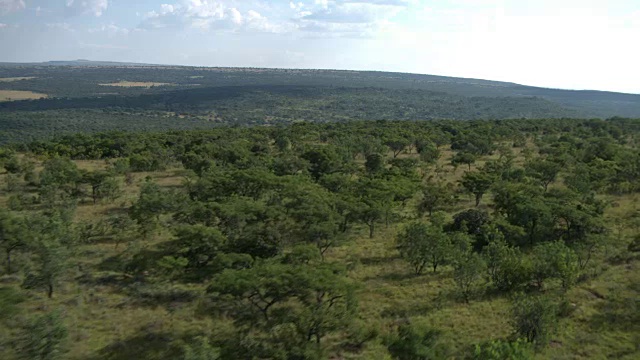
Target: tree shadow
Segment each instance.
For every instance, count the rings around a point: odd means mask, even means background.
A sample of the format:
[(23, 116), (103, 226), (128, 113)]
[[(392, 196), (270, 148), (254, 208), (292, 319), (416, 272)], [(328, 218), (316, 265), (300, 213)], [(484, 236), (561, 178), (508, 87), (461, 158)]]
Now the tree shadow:
[(99, 350), (95, 357), (90, 358), (90, 360), (130, 360), (134, 359), (157, 360), (169, 360), (178, 359), (183, 356), (183, 349), (175, 343), (181, 338), (169, 332), (154, 332), (142, 329), (136, 336), (121, 341), (117, 341)]
[(362, 265), (373, 266), (392, 263), (400, 258), (399, 256), (372, 256), (370, 257), (364, 257), (360, 259), (359, 260)]

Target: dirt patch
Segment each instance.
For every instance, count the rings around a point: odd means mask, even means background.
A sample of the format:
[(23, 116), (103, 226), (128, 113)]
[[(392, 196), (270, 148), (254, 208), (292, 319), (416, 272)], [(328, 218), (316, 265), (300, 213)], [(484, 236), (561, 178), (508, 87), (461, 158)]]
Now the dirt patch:
[(25, 100), (32, 99), (38, 99), (47, 98), (49, 95), (27, 91), (5, 90), (0, 90), (0, 102), (11, 101)]

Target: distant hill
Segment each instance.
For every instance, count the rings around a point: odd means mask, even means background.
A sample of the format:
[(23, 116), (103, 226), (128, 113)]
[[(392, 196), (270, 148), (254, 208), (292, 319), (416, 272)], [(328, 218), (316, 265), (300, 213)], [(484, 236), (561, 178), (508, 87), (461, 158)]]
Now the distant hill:
[[(452, 119), (543, 117), (609, 118), (614, 116), (640, 118), (640, 95), (589, 90), (581, 91), (543, 88), (498, 81), (430, 75), (369, 71), (282, 69), (199, 67), (110, 62), (103, 61), (75, 60), (25, 64), (0, 64), (0, 79), (24, 79), (19, 81), (0, 81), (0, 91), (29, 91), (47, 95), (51, 99), (26, 105), (3, 105), (4, 109), (18, 109), (22, 110), (89, 106), (94, 109), (116, 103), (155, 108), (164, 107), (172, 110), (221, 112), (220, 97), (226, 92), (232, 92), (236, 99), (254, 99), (250, 102), (243, 102), (240, 108), (248, 110), (254, 104), (274, 98), (285, 103), (290, 100), (297, 102), (293, 109), (302, 103), (313, 103), (316, 92), (295, 93), (295, 89), (317, 88), (321, 98), (339, 100), (330, 94), (339, 94), (341, 88), (358, 89), (369, 89), (367, 95), (356, 92), (348, 92), (349, 104), (342, 113), (334, 108), (332, 114), (347, 119), (355, 114), (372, 118), (387, 118), (395, 113), (400, 119), (415, 116), (416, 120), (444, 117)], [(355, 111), (355, 101), (369, 104), (367, 108)], [(86, 98), (86, 100), (59, 102), (56, 98)], [(435, 100), (442, 96), (432, 94), (447, 94), (447, 100), (439, 103)], [(385, 109), (383, 113), (371, 113), (373, 108)], [(383, 95), (370, 89), (388, 90)], [(225, 101), (224, 106), (238, 106)], [(101, 101), (89, 100), (107, 97)], [(408, 104), (401, 104), (406, 97)]]
[(120, 67), (124, 66), (131, 67), (137, 67), (160, 66), (158, 65), (138, 63), (117, 62), (107, 61), (95, 61), (80, 59), (77, 60), (71, 60), (49, 61), (45, 62), (25, 63), (0, 62), (0, 67), (5, 66), (17, 66), (21, 67), (38, 66), (74, 66), (97, 67)]

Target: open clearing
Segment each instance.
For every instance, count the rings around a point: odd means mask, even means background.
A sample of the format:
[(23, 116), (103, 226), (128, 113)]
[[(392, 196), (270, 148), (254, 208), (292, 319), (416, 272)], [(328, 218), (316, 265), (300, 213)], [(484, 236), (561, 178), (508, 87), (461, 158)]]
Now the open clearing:
[(175, 84), (168, 83), (146, 82), (135, 82), (125, 81), (121, 81), (116, 83), (100, 84), (102, 86), (128, 87), (140, 87), (149, 88), (153, 86), (172, 86)]
[(13, 77), (9, 78), (0, 78), (0, 82), (12, 82), (24, 80), (28, 80), (35, 79), (35, 77)]
[(30, 99), (38, 99), (47, 98), (49, 95), (28, 91), (6, 90), (0, 90), (0, 102), (7, 101), (27, 100)]

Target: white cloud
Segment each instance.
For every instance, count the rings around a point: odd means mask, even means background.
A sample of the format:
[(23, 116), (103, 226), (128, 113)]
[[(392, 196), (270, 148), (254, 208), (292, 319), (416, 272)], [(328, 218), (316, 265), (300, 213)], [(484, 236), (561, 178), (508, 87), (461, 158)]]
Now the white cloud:
[(1, 23), (0, 24), (0, 29), (7, 28), (8, 26), (7, 24)]
[(24, 0), (0, 0), (0, 14), (4, 14), (25, 9), (26, 5)]
[(158, 11), (154, 10), (146, 14), (145, 19), (140, 26), (142, 29), (167, 28), (192, 28), (204, 30), (215, 30), (238, 31), (249, 30), (263, 32), (281, 32), (283, 28), (272, 23), (265, 16), (254, 10), (250, 10), (243, 12), (236, 7), (232, 7), (226, 4), (229, 1), (189, 0), (183, 0), (182, 2), (173, 4), (163, 4)]
[(71, 32), (75, 31), (72, 26), (68, 23), (64, 22), (60, 22), (56, 23), (49, 23), (45, 24), (46, 27), (50, 29), (66, 31), (71, 31)]
[(314, 37), (372, 37), (390, 24), (393, 17), (406, 10), (413, 0), (343, 0), (339, 1), (323, 0), (313, 0), (315, 5), (312, 9), (299, 12), (295, 21), (298, 29), (309, 34)]
[(73, 15), (86, 14), (90, 14), (99, 17), (106, 11), (109, 5), (109, 0), (67, 0), (66, 7), (68, 14)]
[(130, 31), (129, 29), (120, 27), (112, 23), (113, 24), (103, 25), (99, 27), (87, 30), (91, 33), (104, 33), (112, 37), (112, 36), (123, 35), (127, 35), (131, 32)]

